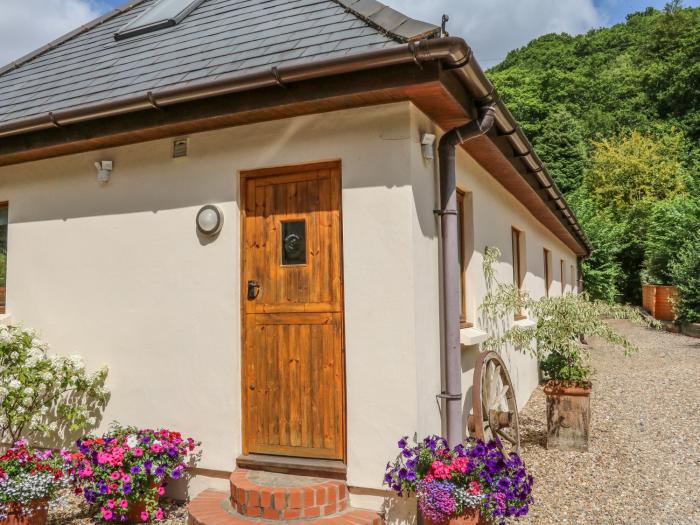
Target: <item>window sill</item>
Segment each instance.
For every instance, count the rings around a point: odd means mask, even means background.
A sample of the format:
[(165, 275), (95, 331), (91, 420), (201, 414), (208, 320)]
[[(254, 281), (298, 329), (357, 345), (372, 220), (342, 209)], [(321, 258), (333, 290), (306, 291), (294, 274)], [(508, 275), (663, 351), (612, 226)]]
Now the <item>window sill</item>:
[(472, 326), (473, 327), (463, 328), (460, 331), (460, 341), (462, 345), (467, 346), (471, 346), (479, 344), (488, 339), (489, 335), (488, 333), (484, 331)]
[(521, 318), (514, 321), (513, 325), (516, 326), (523, 328), (528, 328), (535, 327), (537, 323), (533, 320), (526, 317)]
[(13, 320), (11, 314), (7, 313), (4, 313), (0, 314), (0, 325), (8, 325), (12, 324)]

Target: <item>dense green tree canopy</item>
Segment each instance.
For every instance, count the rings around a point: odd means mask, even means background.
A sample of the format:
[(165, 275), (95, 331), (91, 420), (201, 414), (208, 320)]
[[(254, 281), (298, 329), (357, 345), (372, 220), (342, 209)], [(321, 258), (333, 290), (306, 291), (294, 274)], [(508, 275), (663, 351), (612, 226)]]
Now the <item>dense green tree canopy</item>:
[(677, 234), (682, 225), (693, 228), (700, 196), (700, 8), (685, 8), (676, 0), (661, 11), (652, 8), (628, 16), (625, 23), (579, 35), (547, 34), (512, 52), (488, 74), (570, 202), (595, 247), (592, 257), (584, 264), (584, 278), (589, 291), (595, 298), (639, 301), (642, 276), (649, 281), (669, 281), (682, 274), (677, 263), (682, 250), (685, 268), (690, 268), (693, 257)]

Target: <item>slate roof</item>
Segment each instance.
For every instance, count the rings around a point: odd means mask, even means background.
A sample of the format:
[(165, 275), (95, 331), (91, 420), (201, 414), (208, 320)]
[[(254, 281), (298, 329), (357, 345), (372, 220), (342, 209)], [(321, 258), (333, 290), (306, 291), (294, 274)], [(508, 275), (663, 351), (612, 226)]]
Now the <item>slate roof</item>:
[(118, 30), (154, 4), (157, 0), (136, 0), (130, 4), (83, 27), (0, 70), (0, 124), (55, 111), (141, 94), (156, 88), (184, 86), (203, 80), (213, 80), (228, 75), (249, 73), (276, 65), (321, 60), (391, 46), (439, 34), (439, 27), (411, 19), (374, 0), (206, 0), (176, 26), (118, 41), (113, 36)]

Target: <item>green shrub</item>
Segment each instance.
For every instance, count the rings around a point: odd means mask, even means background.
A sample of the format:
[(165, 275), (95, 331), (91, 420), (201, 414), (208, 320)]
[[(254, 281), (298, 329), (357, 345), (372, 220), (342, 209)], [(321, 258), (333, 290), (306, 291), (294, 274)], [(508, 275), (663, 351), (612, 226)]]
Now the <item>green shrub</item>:
[(104, 386), (108, 369), (102, 368), (91, 374), (87, 372), (80, 356), (74, 355), (68, 357), (48, 356), (48, 346), (38, 339), (34, 332), (17, 327), (0, 326), (0, 442), (14, 442), (22, 438), (40, 439), (45, 438), (64, 439), (70, 431), (85, 430), (95, 425), (97, 415), (108, 399), (108, 393)]
[(679, 291), (679, 297), (674, 306), (677, 319), (682, 322), (700, 322), (700, 234), (696, 233), (693, 237), (687, 240), (685, 245), (679, 252), (676, 260), (672, 263), (670, 272), (673, 281)]
[(674, 280), (671, 274), (672, 263), (676, 260), (688, 239), (688, 233), (700, 231), (700, 201), (686, 196), (681, 196), (669, 200), (656, 203), (653, 207), (649, 219), (644, 244), (645, 257), (643, 279), (645, 283), (668, 285), (674, 284)]

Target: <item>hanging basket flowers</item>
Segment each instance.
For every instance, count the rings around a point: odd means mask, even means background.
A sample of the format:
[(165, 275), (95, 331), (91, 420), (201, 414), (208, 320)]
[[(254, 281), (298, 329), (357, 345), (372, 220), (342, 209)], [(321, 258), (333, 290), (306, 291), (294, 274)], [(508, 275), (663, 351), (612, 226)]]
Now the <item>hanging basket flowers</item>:
[(58, 490), (67, 486), (68, 478), (65, 474), (61, 457), (50, 450), (42, 451), (29, 447), (26, 440), (20, 440), (0, 457), (0, 524), (25, 525), (43, 525), (47, 520), (49, 502), (53, 500)]
[(516, 454), (505, 455), (495, 441), (485, 443), (473, 440), (450, 449), (445, 438), (430, 435), (421, 442), (409, 445), (407, 436), (398, 441), (398, 446), (401, 451), (395, 461), (387, 464), (384, 482), (400, 496), (416, 495), (419, 509), (426, 522), (436, 524), (474, 524), (488, 522), (504, 524), (507, 518), (525, 516), (532, 501), (531, 491), (534, 480), (527, 472), (522, 459)]
[(100, 437), (87, 437), (77, 441), (78, 452), (72, 453), (63, 453), (75, 481), (78, 492), (82, 493), (87, 503), (95, 508), (98, 517), (107, 522), (127, 522), (136, 523), (163, 520), (164, 512), (159, 505), (159, 499), (163, 496), (169, 479), (179, 479), (187, 474), (186, 463), (198, 445), (192, 438), (183, 438), (180, 433), (164, 429), (156, 430), (131, 428), (118, 428)]

